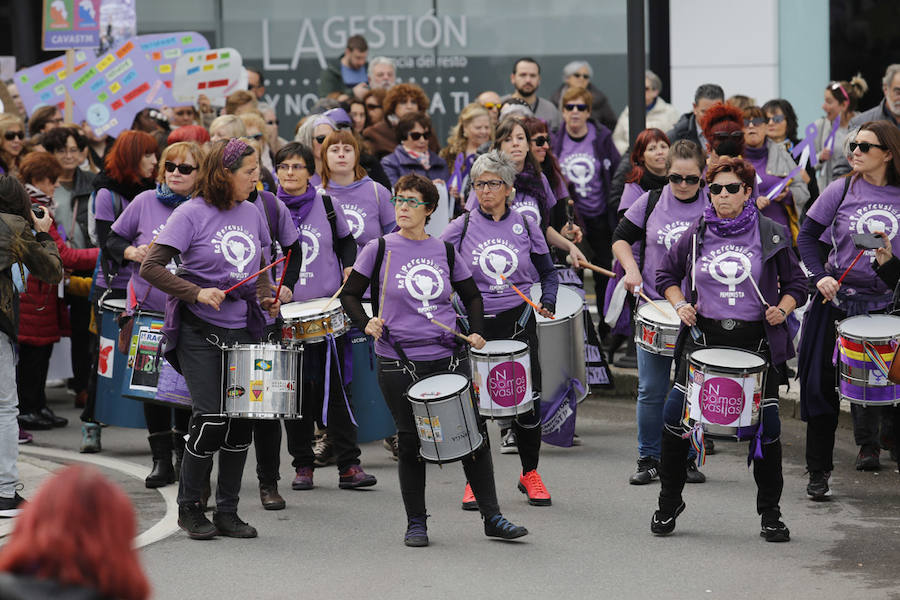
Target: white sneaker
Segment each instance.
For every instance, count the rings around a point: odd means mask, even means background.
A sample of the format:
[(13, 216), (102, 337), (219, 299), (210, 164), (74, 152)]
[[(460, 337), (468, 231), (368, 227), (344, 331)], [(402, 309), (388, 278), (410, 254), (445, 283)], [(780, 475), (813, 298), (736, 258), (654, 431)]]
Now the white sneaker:
[(503, 454), (518, 454), (516, 435), (512, 428), (501, 431), (501, 435), (500, 452)]

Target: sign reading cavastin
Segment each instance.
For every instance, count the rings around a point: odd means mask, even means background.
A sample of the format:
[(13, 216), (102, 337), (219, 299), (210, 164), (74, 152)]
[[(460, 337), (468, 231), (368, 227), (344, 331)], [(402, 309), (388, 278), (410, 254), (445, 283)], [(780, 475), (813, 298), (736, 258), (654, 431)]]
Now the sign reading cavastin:
[[(65, 94), (68, 75), (66, 71), (66, 60), (64, 55), (21, 70), (16, 73), (14, 77), (19, 93), (29, 115), (38, 107), (46, 105), (57, 105), (62, 111), (65, 101)], [(92, 56), (90, 52), (83, 50), (79, 50), (74, 53), (74, 71), (77, 75), (88, 63)], [(84, 120), (84, 112), (78, 106), (74, 106), (73, 119), (76, 123)]]
[(42, 22), (43, 26), (42, 46), (44, 50), (64, 50), (82, 48), (95, 48), (99, 46), (100, 36), (100, 0), (43, 0)]
[(243, 70), (241, 54), (232, 48), (222, 48), (207, 51), (187, 54), (177, 59), (172, 90), (176, 102), (194, 102), (199, 95), (206, 95), (211, 101), (222, 100), (228, 95), (239, 89), (246, 89), (246, 75)]

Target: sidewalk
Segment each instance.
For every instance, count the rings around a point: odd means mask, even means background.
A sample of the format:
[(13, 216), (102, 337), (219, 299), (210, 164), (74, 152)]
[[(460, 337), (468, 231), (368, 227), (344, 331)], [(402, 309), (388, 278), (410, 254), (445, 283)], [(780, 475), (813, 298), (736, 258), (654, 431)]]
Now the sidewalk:
[[(26, 492), (22, 492), (26, 499), (33, 495), (36, 491), (51, 474), (64, 465), (59, 463), (20, 453), (17, 463), (20, 483), (24, 484)], [(0, 519), (0, 545), (6, 537), (12, 532), (15, 519)]]

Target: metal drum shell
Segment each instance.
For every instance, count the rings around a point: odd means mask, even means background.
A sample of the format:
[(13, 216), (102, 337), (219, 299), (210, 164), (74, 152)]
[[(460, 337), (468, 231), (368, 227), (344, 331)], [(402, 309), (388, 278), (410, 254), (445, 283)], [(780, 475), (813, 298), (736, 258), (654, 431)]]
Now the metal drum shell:
[(665, 322), (652, 318), (660, 316), (656, 308), (648, 303), (640, 305), (634, 312), (635, 343), (650, 353), (673, 358), (680, 327), (680, 321), (669, 303), (663, 300), (655, 303), (665, 311), (667, 307), (671, 310), (671, 314), (675, 319), (674, 323), (670, 321)]
[(230, 417), (260, 419), (301, 419), (301, 403), (302, 389), (298, 377), (302, 371), (302, 349), (286, 347), (276, 344), (258, 344), (240, 344), (225, 348), (223, 355), (223, 413)]
[[(320, 298), (301, 302), (288, 303), (282, 306), (282, 343), (293, 346), (305, 344), (324, 342), (328, 335), (341, 336), (349, 330), (349, 320), (344, 313), (339, 301), (335, 300), (328, 310), (322, 310), (329, 300), (328, 298)], [(318, 306), (322, 308), (317, 312), (310, 312)], [(295, 314), (302, 312), (306, 314)]]
[[(460, 460), (474, 453), (484, 443), (471, 393), (471, 384), (467, 377), (459, 373), (444, 372), (431, 374), (413, 383), (407, 388), (406, 395), (410, 403), (420, 443), (420, 455), (426, 461), (440, 464)], [(439, 386), (446, 383), (447, 390), (443, 392), (436, 392), (428, 397), (414, 396), (417, 386), (425, 393), (429, 379), (447, 378), (446, 382), (437, 380), (430, 383)], [(437, 419), (437, 430), (433, 429), (434, 419)], [(445, 436), (448, 431), (453, 435)]]
[[(844, 357), (844, 347), (841, 341), (845, 340), (857, 344), (868, 342), (876, 346), (895, 346), (900, 340), (900, 317), (892, 315), (877, 314), (873, 315), (859, 315), (842, 319), (836, 326), (836, 334), (838, 347), (837, 391), (840, 399), (861, 406), (889, 406), (900, 404), (900, 385), (895, 385), (885, 378), (883, 383), (872, 382), (870, 375), (876, 368), (873, 362), (871, 369), (849, 364)], [(849, 330), (857, 329), (857, 325), (868, 325), (866, 334)], [(884, 334), (893, 326), (899, 333), (891, 334)]]
[[(576, 379), (582, 384), (583, 392), (576, 397), (576, 401), (580, 402), (586, 398), (589, 393), (585, 355), (585, 338), (583, 313), (584, 301), (579, 294), (568, 286), (559, 285), (556, 307), (558, 312), (566, 301), (578, 306), (576, 311), (567, 313), (557, 312), (553, 320), (537, 315), (537, 332), (539, 343), (538, 354), (541, 366), (542, 388), (541, 394), (543, 399), (552, 399), (557, 397), (568, 388), (570, 379)], [(536, 302), (540, 300), (541, 284), (533, 284), (529, 295)], [(561, 297), (568, 300), (561, 301)]]
[[(478, 403), (478, 412), (484, 417), (492, 419), (514, 417), (518, 415), (530, 412), (534, 403), (531, 377), (530, 350), (526, 342), (515, 340), (490, 340), (479, 350), (469, 347), (469, 360), (472, 370), (472, 376), (473, 386)], [(489, 392), (485, 389), (490, 372), (494, 366), (505, 362), (524, 363), (527, 385), (523, 399), (520, 403), (507, 407), (501, 406), (494, 401)], [(517, 350), (496, 352), (492, 349), (498, 345), (497, 342), (512, 342), (521, 348)], [(487, 372), (482, 373), (482, 368), (486, 368)]]

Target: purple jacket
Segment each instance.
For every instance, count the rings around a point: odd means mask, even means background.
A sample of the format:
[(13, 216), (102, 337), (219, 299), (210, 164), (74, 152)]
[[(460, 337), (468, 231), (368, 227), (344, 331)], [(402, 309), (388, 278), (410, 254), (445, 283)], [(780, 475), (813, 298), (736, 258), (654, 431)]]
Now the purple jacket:
[(430, 168), (426, 171), (420, 162), (409, 155), (401, 144), (397, 146), (395, 150), (381, 159), (381, 164), (393, 187), (399, 178), (410, 173), (420, 174), (431, 180), (440, 179), (447, 181), (449, 177), (449, 171), (446, 161), (433, 152), (429, 151)]
[[(791, 247), (791, 238), (782, 225), (760, 214), (759, 231), (762, 246), (763, 266), (757, 283), (767, 303), (775, 307), (783, 295), (791, 295), (795, 300), (798, 308), (807, 302), (807, 289), (806, 278)], [(657, 271), (656, 285), (658, 293), (665, 298), (665, 290), (672, 286), (680, 287), (685, 277), (691, 278), (695, 258), (703, 242), (701, 233), (698, 239), (698, 232), (705, 230), (705, 223), (702, 219), (684, 234), (666, 256)], [(764, 326), (773, 364), (777, 365), (785, 362), (796, 354), (786, 322), (774, 327), (764, 321)]]

